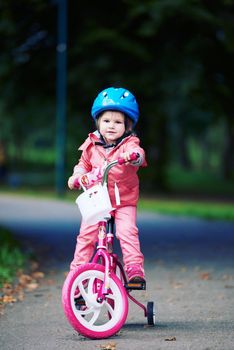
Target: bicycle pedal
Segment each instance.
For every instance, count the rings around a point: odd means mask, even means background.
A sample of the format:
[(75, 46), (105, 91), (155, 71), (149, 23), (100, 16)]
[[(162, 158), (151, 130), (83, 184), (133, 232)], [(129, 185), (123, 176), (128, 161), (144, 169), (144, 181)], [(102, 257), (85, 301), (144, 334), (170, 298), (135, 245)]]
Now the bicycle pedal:
[(140, 281), (142, 282), (129, 282), (125, 284), (125, 288), (128, 290), (146, 290), (146, 282), (144, 281)]

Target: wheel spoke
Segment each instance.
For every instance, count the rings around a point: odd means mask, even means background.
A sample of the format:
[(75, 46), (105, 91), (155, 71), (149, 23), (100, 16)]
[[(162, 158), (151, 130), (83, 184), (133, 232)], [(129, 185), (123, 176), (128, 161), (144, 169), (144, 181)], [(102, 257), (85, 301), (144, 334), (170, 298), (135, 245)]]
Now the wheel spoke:
[(91, 278), (90, 278), (88, 282), (88, 289), (87, 293), (90, 295), (93, 294), (93, 290), (94, 284), (95, 278), (96, 280), (95, 276)]
[(86, 303), (87, 304), (92, 304), (94, 299), (94, 295), (92, 291), (92, 288), (90, 288), (90, 284), (92, 286), (94, 282), (95, 277), (90, 278), (90, 279), (88, 283), (88, 290), (86, 291), (82, 282), (79, 286), (80, 292)]
[(93, 315), (89, 321), (87, 319), (86, 321), (88, 324), (92, 326), (95, 323), (99, 316), (101, 311), (101, 308), (95, 308), (94, 306), (90, 306), (92, 307), (89, 307), (83, 310), (79, 310), (78, 312), (81, 316), (85, 316), (90, 314), (93, 313)]
[(78, 313), (82, 315), (82, 316), (87, 315), (91, 313), (94, 313), (94, 307), (89, 307), (91, 308), (87, 308), (83, 310), (79, 310)]
[(114, 308), (111, 306), (112, 305), (107, 302), (109, 301), (105, 301), (105, 307), (106, 307), (108, 312), (109, 312), (112, 317), (113, 317), (114, 312)]
[(101, 308), (97, 309), (95, 309), (93, 317), (92, 317), (88, 323), (91, 325), (93, 325), (96, 321), (98, 318), (100, 314)]

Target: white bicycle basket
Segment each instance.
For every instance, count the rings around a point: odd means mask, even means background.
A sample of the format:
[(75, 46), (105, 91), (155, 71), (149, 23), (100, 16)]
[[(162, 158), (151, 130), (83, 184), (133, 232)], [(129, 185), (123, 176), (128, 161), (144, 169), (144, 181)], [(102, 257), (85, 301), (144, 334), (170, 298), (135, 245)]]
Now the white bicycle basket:
[(113, 209), (111, 203), (106, 183), (105, 185), (98, 184), (85, 191), (76, 199), (76, 203), (80, 211), (84, 222), (90, 225), (95, 224), (99, 221), (103, 220), (105, 218), (110, 218), (110, 213)]

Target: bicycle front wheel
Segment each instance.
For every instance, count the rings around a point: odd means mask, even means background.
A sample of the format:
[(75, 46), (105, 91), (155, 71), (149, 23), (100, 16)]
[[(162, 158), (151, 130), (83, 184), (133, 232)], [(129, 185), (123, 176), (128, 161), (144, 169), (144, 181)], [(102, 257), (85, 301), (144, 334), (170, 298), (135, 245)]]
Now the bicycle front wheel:
[(86, 337), (94, 339), (108, 338), (118, 332), (125, 322), (128, 314), (128, 300), (125, 289), (119, 279), (112, 272), (110, 275), (110, 287), (109, 292), (104, 301), (100, 303), (97, 300), (98, 293), (104, 282), (104, 274), (105, 270), (103, 266), (91, 263), (79, 267), (75, 270), (70, 272), (67, 277), (64, 284), (62, 294), (62, 300), (64, 311), (68, 320), (75, 330)]

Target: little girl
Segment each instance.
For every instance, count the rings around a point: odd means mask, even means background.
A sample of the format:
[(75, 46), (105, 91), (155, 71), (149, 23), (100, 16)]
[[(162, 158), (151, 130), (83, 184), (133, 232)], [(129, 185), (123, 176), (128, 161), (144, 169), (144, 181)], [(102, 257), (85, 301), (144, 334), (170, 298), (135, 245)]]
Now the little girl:
[[(118, 165), (111, 169), (108, 179), (108, 188), (112, 206), (117, 209), (114, 212), (116, 228), (116, 235), (119, 240), (123, 256), (124, 267), (130, 283), (145, 282), (144, 277), (144, 257), (141, 252), (138, 234), (138, 230), (136, 226), (136, 210), (139, 194), (139, 181), (137, 173), (140, 166), (146, 166), (145, 155), (144, 151), (140, 146), (140, 140), (134, 135), (133, 128), (137, 123), (139, 116), (139, 112), (138, 105), (134, 96), (131, 92), (123, 88), (118, 88), (110, 87), (99, 93), (93, 104), (91, 112), (93, 118), (96, 124), (97, 129), (94, 133), (90, 133), (85, 141), (79, 149), (83, 152), (78, 163), (74, 168), (73, 175), (69, 178), (68, 183), (69, 188), (73, 189), (77, 188), (77, 183), (86, 174), (86, 183), (93, 184), (100, 179), (103, 173), (102, 170), (106, 164), (121, 157), (125, 159), (127, 165)], [(97, 225), (88, 226), (82, 221), (73, 260), (70, 266), (71, 270), (82, 264), (89, 262), (93, 255), (96, 241), (97, 241)], [(139, 157), (136, 162), (130, 162), (130, 154), (134, 152), (138, 153)], [(119, 190), (119, 196), (115, 196), (116, 188)]]

